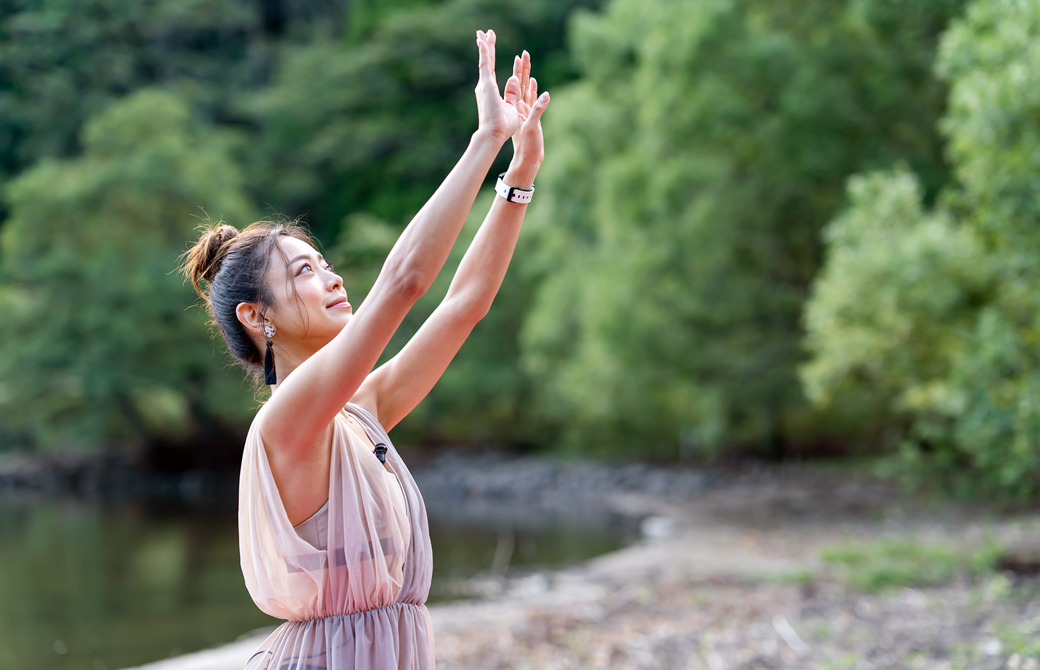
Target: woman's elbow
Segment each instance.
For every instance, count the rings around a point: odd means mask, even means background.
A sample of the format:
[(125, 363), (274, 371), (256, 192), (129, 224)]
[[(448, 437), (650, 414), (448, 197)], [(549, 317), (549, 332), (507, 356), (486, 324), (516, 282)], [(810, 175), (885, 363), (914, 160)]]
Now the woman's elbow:
[(473, 327), (489, 313), (491, 301), (469, 296), (458, 295), (449, 298), (449, 308), (459, 322), (465, 326)]
[(391, 290), (396, 294), (409, 301), (414, 302), (424, 295), (432, 284), (432, 280), (429, 280), (422, 272), (412, 269), (407, 270), (403, 269), (390, 274), (388, 282)]
[(463, 318), (468, 322), (470, 326), (474, 326), (485, 317), (486, 317), (490, 309), (490, 303), (486, 305), (476, 305), (471, 307), (463, 313)]

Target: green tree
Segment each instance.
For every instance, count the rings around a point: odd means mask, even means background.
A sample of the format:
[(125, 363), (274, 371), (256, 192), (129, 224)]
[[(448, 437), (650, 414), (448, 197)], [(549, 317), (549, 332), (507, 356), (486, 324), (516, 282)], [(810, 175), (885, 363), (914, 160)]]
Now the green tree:
[(955, 480), (964, 490), (976, 493), (994, 491), (1017, 498), (1040, 493), (1040, 253), (1040, 233), (1035, 225), (1040, 216), (1040, 6), (1027, 0), (1000, 0), (993, 2), (974, 2), (963, 20), (955, 23), (943, 40), (939, 71), (950, 81), (950, 110), (943, 122), (957, 182), (947, 196), (963, 220), (983, 240), (996, 275), (996, 289), (992, 298), (980, 306), (974, 338), (950, 376), (963, 395), (965, 407), (940, 446), (922, 454), (935, 456), (928, 465), (958, 466)]
[(241, 426), (253, 402), (240, 370), (230, 369), (207, 331), (203, 311), (189, 308), (194, 294), (174, 271), (180, 254), (204, 211), (240, 225), (253, 219), (239, 172), (231, 158), (232, 138), (193, 119), (186, 102), (167, 92), (146, 90), (119, 101), (87, 124), (82, 137), (84, 153), (77, 159), (43, 161), (8, 185), (4, 196), (12, 214), (0, 237), (0, 427), (3, 444), (50, 448), (132, 446), (159, 440), (178, 442), (207, 439), (224, 426)]
[(790, 443), (814, 439), (824, 430), (801, 394), (795, 369), (802, 358), (800, 314), (821, 255), (820, 229), (839, 209), (848, 175), (902, 160), (918, 173), (930, 198), (947, 179), (935, 123), (943, 111), (945, 88), (933, 75), (937, 38), (961, 4), (958, 0), (783, 1), (767, 0), (715, 0), (694, 3), (615, 0), (602, 16), (580, 15), (573, 25), (572, 48), (583, 80), (557, 95), (547, 122), (547, 155), (538, 202), (532, 204), (533, 258), (527, 268), (539, 281), (533, 309), (524, 326), (524, 363), (537, 387), (550, 436), (585, 449), (674, 456), (678, 447), (710, 454), (727, 445), (752, 445), (779, 456)]
[[(911, 462), (946, 473), (959, 490), (972, 493), (995, 492), (1014, 497), (1034, 496), (1040, 489), (1040, 237), (1035, 223), (1040, 217), (1040, 6), (1026, 0), (991, 0), (973, 3), (964, 19), (955, 22), (943, 39), (939, 69), (950, 85), (949, 111), (942, 123), (957, 179), (942, 195), (940, 207), (931, 213), (905, 206), (906, 215), (884, 223), (885, 213), (855, 194), (851, 211), (833, 224), (827, 263), (809, 307), (809, 344), (814, 357), (804, 373), (818, 400), (843, 396), (851, 387), (877, 398), (901, 398), (902, 425), (892, 433)], [(893, 357), (865, 351), (858, 366), (847, 366), (837, 352), (863, 340), (888, 341), (892, 354), (902, 340), (907, 347), (896, 355), (904, 364), (892, 365)], [(868, 231), (887, 228), (890, 271), (877, 273), (870, 295), (843, 290), (841, 284), (865, 286), (872, 282), (861, 270), (876, 266), (879, 240)], [(943, 264), (906, 256), (926, 229), (938, 230), (936, 220), (945, 221), (931, 246)], [(886, 304), (878, 295), (904, 307), (902, 316), (925, 334), (913, 343), (886, 314)], [(877, 189), (892, 194), (905, 175)], [(839, 231), (856, 227), (864, 233), (857, 241)], [(914, 267), (897, 269), (895, 258), (901, 257)], [(864, 364), (876, 371), (871, 377), (860, 374)], [(905, 281), (916, 272), (918, 282)]]
[(60, 157), (78, 154), (82, 125), (86, 119), (102, 112), (113, 99), (158, 82), (186, 81), (200, 100), (209, 100), (213, 109), (221, 108), (235, 90), (247, 84), (261, 72), (268, 55), (259, 43), (263, 26), (255, 3), (240, 0), (217, 0), (213, 2), (184, 2), (180, 0), (44, 0), (29, 2), (15, 1), (0, 2), (0, 170), (10, 176), (42, 157)]
[[(353, 221), (391, 221), (379, 229), (392, 236), (433, 190), (464, 147), (476, 123), (472, 91), (475, 73), (474, 29), (484, 24), (499, 28), (503, 49), (527, 47), (534, 55), (543, 88), (574, 77), (563, 43), (567, 18), (575, 7), (597, 7), (602, 0), (495, 2), (488, 0), (366, 0), (357, 3), (231, 0), (186, 3), (162, 0), (0, 1), (0, 177), (17, 174), (43, 158), (76, 159), (44, 163), (18, 180), (0, 206), (0, 227), (9, 205), (21, 208), (11, 224), (22, 228), (33, 198), (25, 183), (44, 184), (43, 170), (70, 169), (98, 152), (85, 145), (84, 120), (102, 113), (113, 101), (158, 83), (179, 96), (204, 119), (242, 132), (248, 191), (256, 201), (280, 211), (304, 214), (325, 242), (351, 235)], [(489, 320), (509, 323), (507, 337), (483, 324), (454, 369), (412, 424), (414, 437), (477, 439), (516, 434), (516, 421), (504, 428), (505, 416), (517, 406), (516, 332), (526, 290), (512, 291), (505, 287)], [(24, 394), (15, 381), (4, 378), (1, 393), (12, 416), (21, 408), (35, 408), (8, 426), (5, 442), (60, 444), (79, 430), (83, 443), (138, 441), (153, 429), (124, 423), (134, 417), (134, 403), (119, 396), (124, 406), (109, 413), (88, 411), (50, 414), (35, 405), (44, 395)], [(26, 278), (45, 272), (35, 260), (26, 260), (17, 273), (6, 268), (5, 301), (23, 305)], [(95, 206), (83, 195), (47, 192), (46, 202), (63, 198), (68, 211), (48, 228), (53, 239), (79, 220), (74, 208)], [(167, 393), (168, 416), (207, 415), (204, 403)], [(4, 347), (25, 371), (43, 358), (22, 355), (31, 345), (13, 340)], [(127, 309), (126, 319), (151, 319), (140, 294)], [(433, 305), (429, 299), (402, 330), (400, 340), (407, 337)], [(114, 426), (81, 430), (77, 421), (88, 415)], [(47, 345), (57, 352), (61, 338), (79, 335), (68, 328)], [(493, 379), (500, 401), (483, 403)], [(197, 202), (216, 215), (206, 190)], [(70, 268), (86, 273), (83, 263), (69, 259)], [(119, 395), (98, 396), (96, 408)], [(65, 353), (47, 364), (58, 370)], [(11, 337), (29, 336), (25, 327)], [(244, 221), (225, 213), (236, 226)], [(194, 358), (188, 354), (171, 369)]]
[(576, 7), (597, 7), (603, 0), (451, 0), (431, 6), (408, 3), (392, 12), (371, 1), (358, 8), (378, 7), (380, 20), (365, 29), (363, 40), (318, 39), (305, 45), (283, 49), (271, 86), (242, 97), (238, 111), (258, 128), (258, 137), (247, 165), (257, 199), (288, 215), (305, 214), (318, 237), (332, 243), (346, 217), (363, 212), (402, 227), (435, 189), (466, 146), (477, 122), (473, 95), (475, 80), (475, 29), (492, 26), (499, 35), (499, 80), (503, 83), (511, 70), (513, 53), (529, 49), (542, 88), (551, 87), (573, 77), (564, 43), (566, 21)]
[(806, 344), (813, 358), (801, 368), (807, 395), (821, 405), (838, 402), (874, 431), (873, 440), (900, 439), (915, 420), (919, 439), (927, 439), (965, 410), (965, 401), (961, 389), (951, 384), (950, 374), (974, 343), (978, 307), (993, 298), (994, 284), (992, 261), (973, 228), (958, 225), (946, 207), (927, 212), (916, 177), (906, 171), (853, 177), (849, 183), (849, 209), (826, 227), (827, 259), (816, 280), (813, 295), (806, 307)]

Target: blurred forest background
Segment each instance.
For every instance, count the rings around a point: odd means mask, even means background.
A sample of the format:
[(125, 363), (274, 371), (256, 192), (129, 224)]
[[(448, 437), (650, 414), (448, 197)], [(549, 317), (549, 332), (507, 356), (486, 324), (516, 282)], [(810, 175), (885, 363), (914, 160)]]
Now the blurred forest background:
[[(485, 443), (615, 458), (706, 461), (727, 455), (885, 454), (913, 477), (939, 477), (961, 493), (1025, 499), (1040, 492), (1040, 5), (1031, 0), (0, 0), (0, 450), (155, 450), (238, 456), (243, 434), (261, 397), (211, 334), (189, 288), (173, 270), (205, 217), (242, 227), (261, 217), (303, 217), (343, 274), (357, 305), (398, 233), (450, 169), (475, 129), (476, 28), (498, 31), (501, 82), (515, 52), (529, 49), (540, 84), (554, 95), (545, 119), (546, 159), (517, 254), (498, 300), (434, 392), (394, 434), (399, 442)], [(435, 306), (450, 277), (450, 266), (398, 335), (398, 347)], [(493, 196), (486, 190), (459, 245), (461, 252)]]

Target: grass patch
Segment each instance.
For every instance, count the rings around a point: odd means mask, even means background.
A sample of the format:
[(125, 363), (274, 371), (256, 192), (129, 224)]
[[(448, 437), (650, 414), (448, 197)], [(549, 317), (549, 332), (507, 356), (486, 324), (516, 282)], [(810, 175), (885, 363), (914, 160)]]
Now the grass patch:
[(1006, 620), (997, 624), (995, 632), (997, 637), (1001, 642), (1006, 654), (1017, 654), (1021, 657), (1040, 660), (1040, 615), (1031, 619), (1020, 619)]
[(864, 544), (835, 546), (822, 550), (821, 558), (825, 563), (836, 566), (843, 581), (851, 587), (862, 591), (873, 592), (896, 587), (920, 587), (945, 583), (959, 576), (973, 576), (992, 572), (1001, 554), (1001, 547), (992, 544), (970, 551), (958, 549), (945, 545), (903, 540), (891, 540)]
[(788, 571), (768, 572), (762, 573), (756, 576), (756, 580), (763, 583), (802, 586), (812, 583), (815, 579), (815, 575), (813, 571), (806, 569), (797, 569)]
[(825, 661), (821, 666), (821, 670), (853, 670), (859, 663), (859, 656), (854, 653), (849, 653), (842, 657), (831, 661)]

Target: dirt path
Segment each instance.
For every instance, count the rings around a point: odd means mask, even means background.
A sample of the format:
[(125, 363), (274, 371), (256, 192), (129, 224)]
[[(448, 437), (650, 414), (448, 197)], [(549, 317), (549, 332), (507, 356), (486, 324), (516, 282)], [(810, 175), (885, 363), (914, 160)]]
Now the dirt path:
[(895, 588), (871, 595), (848, 587), (819, 559), (824, 548), (907, 541), (972, 549), (991, 541), (1029, 553), (1040, 546), (1040, 515), (998, 518), (979, 510), (945, 506), (900, 494), (893, 487), (873, 479), (787, 469), (739, 476), (687, 502), (619, 497), (612, 502), (622, 510), (655, 512), (660, 535), (575, 569), (517, 583), (515, 596), (488, 603), (447, 605), (434, 610), (439, 669), (514, 668), (706, 668), (710, 670), (768, 668), (858, 669), (863, 668), (1040, 668), (1040, 582), (999, 573), (959, 579), (925, 589)]

